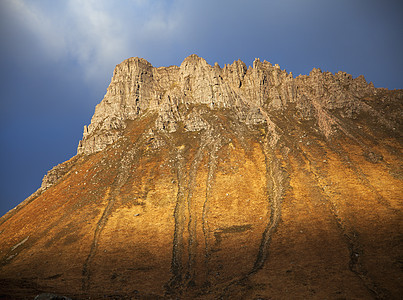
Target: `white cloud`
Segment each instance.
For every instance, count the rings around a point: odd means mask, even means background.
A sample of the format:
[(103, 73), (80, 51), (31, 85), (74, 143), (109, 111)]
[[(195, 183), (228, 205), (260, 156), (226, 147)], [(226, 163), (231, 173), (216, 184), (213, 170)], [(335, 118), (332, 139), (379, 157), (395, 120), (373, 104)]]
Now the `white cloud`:
[(105, 69), (116, 63), (116, 58), (121, 58), (125, 53), (129, 52), (127, 40), (127, 36), (124, 31), (124, 27), (121, 20), (114, 18), (107, 10), (101, 1), (70, 0), (68, 8), (69, 9), (67, 17), (72, 27), (72, 30), (63, 32), (65, 35), (69, 45), (69, 53), (74, 56), (85, 69), (87, 77), (95, 77), (101, 72), (112, 71)]
[(161, 54), (161, 46), (182, 38), (180, 31), (184, 29), (183, 11), (186, 6), (182, 0), (167, 1), (155, 0), (148, 1), (140, 0), (128, 0), (119, 2), (104, 0), (87, 0), (51, 1), (7, 0), (18, 23), (24, 25), (41, 45), (46, 58), (56, 60), (73, 59), (82, 67), (85, 78), (91, 81), (96, 81), (111, 73), (114, 65), (131, 56), (144, 56)]
[(111, 73), (113, 66), (124, 59), (147, 51), (148, 43), (150, 41), (172, 37), (172, 32), (178, 28), (178, 18), (169, 17), (172, 11), (166, 10), (166, 3), (159, 1), (152, 1), (132, 0), (121, 5), (111, 1), (101, 0), (70, 0), (66, 2), (50, 2), (50, 7), (44, 2), (36, 2), (25, 0), (7, 0), (11, 12), (14, 16), (15, 21), (24, 26), (41, 46), (46, 57), (54, 60), (73, 59), (83, 68), (83, 72), (86, 78), (92, 81)]

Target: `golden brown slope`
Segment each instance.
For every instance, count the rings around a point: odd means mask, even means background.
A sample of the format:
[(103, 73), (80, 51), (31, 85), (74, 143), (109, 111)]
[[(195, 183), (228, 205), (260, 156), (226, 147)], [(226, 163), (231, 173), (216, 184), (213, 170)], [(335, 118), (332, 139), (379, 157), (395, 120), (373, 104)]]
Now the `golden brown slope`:
[[(53, 292), (77, 298), (111, 298), (254, 299), (324, 299), (398, 299), (402, 292), (402, 192), (400, 122), (398, 116), (401, 111), (401, 92), (380, 90), (363, 98), (354, 97), (354, 103), (335, 93), (331, 94), (345, 104), (325, 104), (327, 95), (308, 97), (309, 82), (298, 90), (302, 102), (290, 103), (280, 109), (275, 109), (265, 100), (249, 107), (213, 107), (204, 103), (178, 103), (172, 100), (177, 93), (175, 86), (165, 92), (175, 104), (171, 115), (164, 120), (169, 105), (160, 111), (149, 111), (110, 129), (118, 135), (103, 144), (88, 144), (91, 138), (109, 136), (103, 124), (110, 124), (108, 120), (101, 122), (99, 136), (88, 133), (86, 150), (93, 151), (95, 145), (103, 145), (104, 150), (76, 156), (53, 171), (45, 180), (45, 188), (34, 194), (17, 208), (0, 219), (0, 291), (5, 297), (16, 298), (32, 297), (41, 292)], [(256, 67), (244, 73), (243, 94), (253, 94), (247, 82), (265, 73)], [(313, 72), (314, 84), (319, 92), (324, 75)], [(174, 131), (159, 127), (161, 120), (174, 122)], [(154, 71), (147, 65), (147, 72), (139, 71), (140, 77)], [(249, 114), (256, 120), (246, 122), (244, 116)], [(273, 72), (270, 68), (270, 82), (275, 82)], [(189, 83), (187, 91), (196, 89)], [(139, 91), (140, 98), (149, 96)], [(282, 83), (277, 86), (281, 95)]]

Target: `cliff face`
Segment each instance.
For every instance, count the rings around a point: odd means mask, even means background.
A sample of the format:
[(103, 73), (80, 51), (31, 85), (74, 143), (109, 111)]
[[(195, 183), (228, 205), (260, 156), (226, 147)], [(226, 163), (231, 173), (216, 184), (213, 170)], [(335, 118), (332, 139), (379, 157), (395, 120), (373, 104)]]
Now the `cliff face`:
[(241, 60), (223, 67), (211, 66), (193, 54), (179, 66), (155, 68), (143, 59), (131, 58), (117, 65), (105, 97), (97, 106), (90, 125), (86, 126), (75, 157), (53, 168), (44, 178), (42, 187), (23, 203), (0, 219), (0, 295), (20, 299), (41, 292), (54, 292), (78, 298), (130, 297), (134, 298), (211, 299), (363, 298), (396, 299), (402, 294), (402, 200), (401, 121), (403, 92), (375, 88), (361, 76), (357, 78), (342, 72), (333, 74), (315, 69), (307, 76), (294, 77), (278, 66), (257, 59), (249, 69)]
[(241, 60), (221, 68), (217, 64), (213, 67), (200, 57), (193, 55), (184, 60), (180, 67), (154, 68), (145, 59), (131, 58), (116, 66), (111, 83), (102, 102), (97, 106), (90, 125), (84, 128), (84, 135), (77, 152), (88, 154), (100, 151), (121, 137), (127, 120), (133, 120), (154, 112), (159, 116), (155, 122), (155, 129), (159, 131), (173, 132), (177, 131), (179, 122), (184, 122), (186, 131), (198, 131), (206, 128), (207, 124), (196, 112), (192, 114), (194, 106), (202, 106), (210, 110), (225, 108), (234, 111), (238, 120), (248, 125), (254, 125), (265, 122), (265, 112), (280, 112), (294, 105), (304, 119), (315, 119), (319, 130), (328, 137), (334, 132), (337, 121), (328, 114), (328, 110), (342, 109), (346, 116), (351, 117), (360, 110), (369, 109), (360, 99), (375, 92), (373, 85), (366, 82), (363, 76), (353, 79), (351, 75), (341, 72), (334, 75), (328, 72), (323, 73), (318, 69), (314, 69), (309, 76), (300, 76), (295, 78), (277, 65), (273, 66), (268, 62), (256, 59), (249, 70)]

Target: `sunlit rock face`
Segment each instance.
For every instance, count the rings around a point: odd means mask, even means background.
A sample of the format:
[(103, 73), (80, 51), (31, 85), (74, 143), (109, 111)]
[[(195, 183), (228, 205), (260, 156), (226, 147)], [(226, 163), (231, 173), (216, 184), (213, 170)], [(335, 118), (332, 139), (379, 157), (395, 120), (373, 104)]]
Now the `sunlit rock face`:
[(111, 83), (104, 98), (96, 109), (90, 125), (84, 127), (84, 133), (77, 152), (88, 154), (100, 151), (121, 137), (126, 126), (126, 121), (138, 119), (147, 114), (156, 114), (157, 118), (154, 129), (171, 133), (177, 131), (179, 123), (186, 122), (185, 131), (198, 131), (207, 128), (208, 124), (202, 120), (200, 112), (192, 110), (194, 106), (202, 106), (209, 110), (226, 109), (233, 111), (238, 121), (251, 126), (266, 122), (266, 112), (281, 112), (294, 106), (305, 119), (316, 119), (319, 131), (329, 137), (337, 126), (337, 121), (326, 110), (341, 109), (346, 116), (351, 117), (356, 113), (369, 107), (357, 99), (374, 94), (375, 90), (372, 84), (367, 84), (363, 76), (353, 79), (351, 75), (341, 72), (334, 75), (328, 72), (323, 73), (318, 69), (313, 69), (309, 76), (300, 76), (295, 78), (277, 65), (273, 66), (269, 62), (256, 59), (251, 67), (247, 68), (241, 60), (221, 68), (216, 64), (213, 68), (202, 58), (192, 54), (179, 66), (156, 68), (143, 59), (131, 58), (116, 66)]
[(375, 88), (361, 76), (357, 78), (342, 72), (334, 74), (315, 69), (308, 75), (295, 78), (277, 65), (256, 59), (250, 68), (241, 61), (223, 67), (210, 65), (202, 58), (192, 54), (179, 66), (155, 68), (144, 59), (130, 58), (117, 65), (105, 97), (96, 108), (90, 124), (86, 126), (75, 157), (51, 169), (43, 180), (42, 187), (20, 205), (0, 219), (0, 296), (16, 299), (33, 298), (42, 292), (79, 299), (125, 298), (142, 299), (288, 299), (295, 298), (318, 299), (398, 299), (402, 293), (402, 199), (401, 122), (403, 92)]

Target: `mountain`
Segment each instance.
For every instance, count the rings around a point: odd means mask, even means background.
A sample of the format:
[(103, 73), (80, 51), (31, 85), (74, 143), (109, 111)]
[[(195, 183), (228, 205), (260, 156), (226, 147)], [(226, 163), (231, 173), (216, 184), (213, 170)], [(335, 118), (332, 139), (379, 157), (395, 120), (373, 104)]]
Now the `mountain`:
[(179, 66), (155, 68), (144, 59), (130, 58), (117, 65), (104, 99), (97, 105), (90, 125), (86, 126), (75, 157), (51, 169), (44, 178), (40, 189), (0, 219), (0, 295), (12, 299), (30, 299), (44, 291), (79, 299), (399, 299), (403, 293), (402, 142), (402, 107), (403, 91), (376, 88), (362, 76), (355, 78), (344, 72), (334, 74), (314, 68), (309, 75), (295, 77), (278, 66), (256, 59), (249, 68), (240, 60), (222, 68), (217, 64), (211, 66), (202, 58), (192, 54)]

